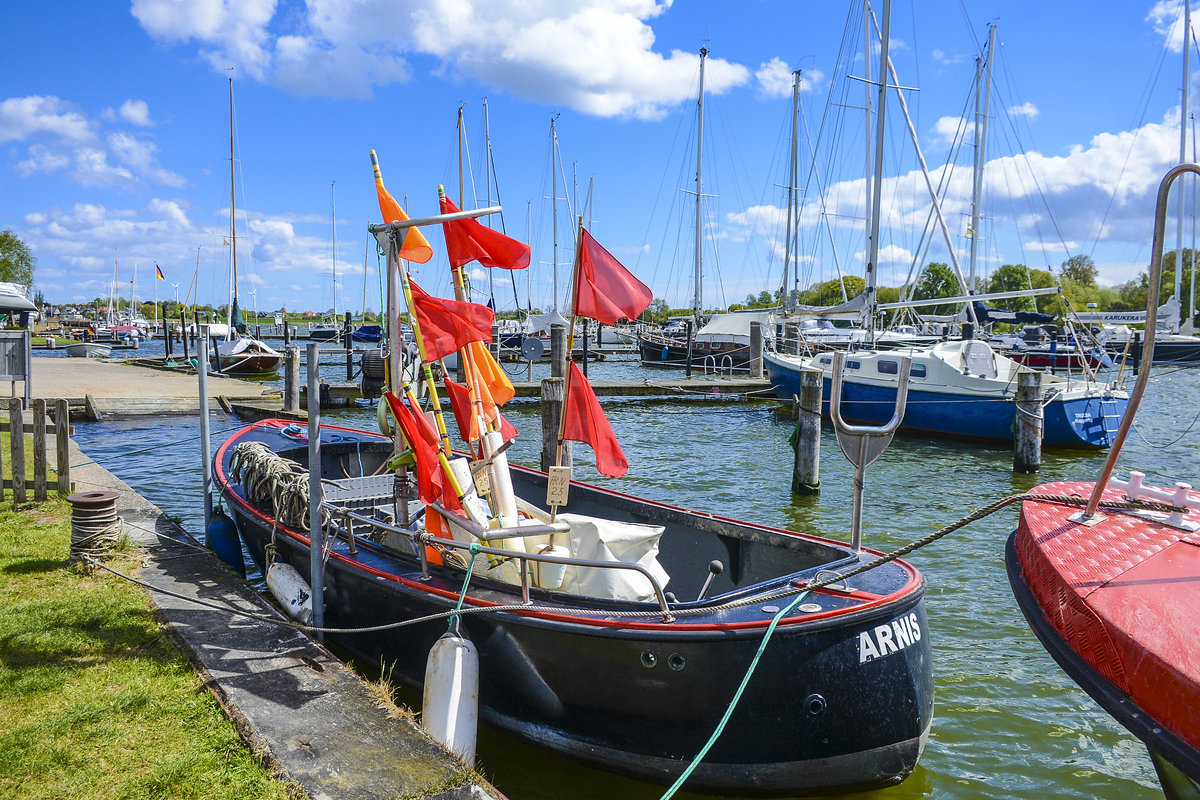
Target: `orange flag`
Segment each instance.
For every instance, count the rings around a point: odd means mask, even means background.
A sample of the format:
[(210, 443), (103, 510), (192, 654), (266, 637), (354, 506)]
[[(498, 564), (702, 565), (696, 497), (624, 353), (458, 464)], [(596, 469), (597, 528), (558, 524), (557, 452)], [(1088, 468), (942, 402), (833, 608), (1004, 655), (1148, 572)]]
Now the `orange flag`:
[(486, 384), (495, 403), (502, 406), (515, 396), (515, 388), (512, 383), (484, 343), (475, 340), (468, 345), (479, 379)]
[[(370, 151), (372, 160), (379, 207), (385, 223), (408, 221), (409, 217), (384, 186), (374, 150)], [(418, 228), (409, 228), (399, 254), (399, 258), (419, 263), (427, 263), (432, 257), (432, 248)]]
[(586, 229), (581, 228), (575, 305), (575, 314), (594, 319), (605, 324), (615, 325), (622, 318), (634, 321), (653, 301), (653, 292), (634, 276), (614, 257), (593, 238)]

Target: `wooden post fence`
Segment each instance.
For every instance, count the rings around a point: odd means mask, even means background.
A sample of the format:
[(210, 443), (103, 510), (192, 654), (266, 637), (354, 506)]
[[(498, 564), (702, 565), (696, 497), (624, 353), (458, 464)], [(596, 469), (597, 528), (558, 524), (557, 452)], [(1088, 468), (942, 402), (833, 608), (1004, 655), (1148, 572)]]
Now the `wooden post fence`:
[[(48, 402), (43, 398), (34, 399), (31, 404), (32, 420), (27, 421), (20, 398), (3, 398), (0, 403), (7, 406), (7, 416), (0, 416), (0, 430), (9, 431), (11, 457), (8, 464), (0, 463), (0, 501), (5, 498), (5, 490), (11, 488), (14, 508), (29, 500), (26, 478), (27, 463), (30, 457), (33, 463), (33, 499), (38, 502), (47, 499), (49, 486), (48, 473), (50, 459), (47, 444), (47, 434), (55, 436), (54, 454), (57, 477), (54, 488), (62, 497), (72, 493), (69, 460), (69, 438), (71, 431), (67, 401), (63, 398), (53, 401), (53, 423), (48, 425)], [(25, 451), (25, 433), (33, 434), (32, 454)]]

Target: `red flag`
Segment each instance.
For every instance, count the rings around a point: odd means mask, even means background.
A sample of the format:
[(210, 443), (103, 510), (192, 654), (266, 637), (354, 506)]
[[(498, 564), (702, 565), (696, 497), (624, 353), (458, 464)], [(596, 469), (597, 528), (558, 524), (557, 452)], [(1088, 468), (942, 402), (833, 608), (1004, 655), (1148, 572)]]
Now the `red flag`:
[(592, 447), (596, 456), (596, 468), (600, 473), (610, 477), (621, 477), (628, 471), (628, 463), (613, 431), (590, 385), (574, 362), (570, 362), (569, 369), (566, 406), (563, 411), (565, 418), (563, 439), (583, 442)]
[(575, 313), (613, 326), (622, 318), (634, 321), (653, 300), (653, 292), (636, 278), (595, 240), (586, 230), (581, 227)]
[[(442, 223), (451, 267), (456, 268), (477, 260), (481, 266), (508, 269), (523, 269), (530, 265), (531, 247), (483, 225), (476, 219), (469, 218)], [(460, 211), (444, 193), (440, 198), (440, 207), (442, 215)]]
[(426, 503), (431, 503), (440, 499), (446, 508), (452, 510), (462, 510), (454, 491), (445, 491), (446, 485), (435, 446), (430, 444), (428, 437), (427, 424), (421, 417), (420, 413), (411, 409), (391, 392), (386, 392), (385, 396), (395, 419), (415, 456), (418, 493), (421, 500)]
[(422, 290), (414, 281), (410, 281), (414, 309), (425, 347), (425, 358), (430, 361), (438, 360), (458, 350), (471, 341), (491, 342), (494, 312), (485, 306), (474, 303), (457, 301), (435, 297)]

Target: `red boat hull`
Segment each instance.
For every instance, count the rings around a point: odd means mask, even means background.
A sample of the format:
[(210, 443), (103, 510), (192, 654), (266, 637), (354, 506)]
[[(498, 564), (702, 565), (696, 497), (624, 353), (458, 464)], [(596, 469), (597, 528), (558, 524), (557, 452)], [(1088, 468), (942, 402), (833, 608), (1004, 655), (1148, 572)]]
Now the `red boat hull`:
[[(1066, 671), (1120, 722), (1194, 780), (1200, 780), (1200, 610), (1200, 534), (1101, 505), (1102, 521), (1088, 527), (1069, 520), (1080, 508), (1041, 501), (1024, 502), (1019, 526), (1009, 543), (1009, 573), (1019, 604), (1038, 636)], [(1089, 496), (1093, 484), (1062, 482), (1038, 486), (1034, 494)], [(1104, 501), (1122, 501), (1121, 491), (1110, 487), (1103, 495)], [(1187, 523), (1200, 524), (1200, 513), (1193, 511), (1184, 518)]]

